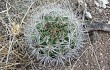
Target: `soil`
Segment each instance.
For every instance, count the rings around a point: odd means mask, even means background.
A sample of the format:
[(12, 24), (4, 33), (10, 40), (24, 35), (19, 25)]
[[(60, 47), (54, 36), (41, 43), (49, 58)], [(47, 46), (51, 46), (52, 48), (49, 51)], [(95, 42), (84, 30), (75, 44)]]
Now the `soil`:
[[(74, 69), (75, 70), (110, 70), (110, 32), (102, 31), (92, 31), (94, 32), (89, 32), (89, 36), (90, 36), (91, 43), (88, 44), (86, 48), (87, 50), (78, 61), (75, 66)], [(110, 3), (107, 5), (108, 7), (109, 5), (109, 7), (105, 9), (99, 8), (102, 9), (102, 12), (99, 12), (95, 5), (94, 5), (92, 0), (86, 0), (86, 1), (89, 6), (89, 8), (88, 8), (90, 12), (91, 12), (93, 17), (92, 22), (96, 21), (97, 22), (107, 23), (110, 19), (110, 7)], [(110, 2), (110, 1), (110, 0), (108, 1)]]

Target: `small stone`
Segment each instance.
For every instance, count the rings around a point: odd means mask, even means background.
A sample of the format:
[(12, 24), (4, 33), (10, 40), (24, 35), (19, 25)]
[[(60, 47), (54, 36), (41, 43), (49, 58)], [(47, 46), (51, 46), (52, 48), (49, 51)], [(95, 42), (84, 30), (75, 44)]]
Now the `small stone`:
[(99, 54), (102, 56), (102, 53)]

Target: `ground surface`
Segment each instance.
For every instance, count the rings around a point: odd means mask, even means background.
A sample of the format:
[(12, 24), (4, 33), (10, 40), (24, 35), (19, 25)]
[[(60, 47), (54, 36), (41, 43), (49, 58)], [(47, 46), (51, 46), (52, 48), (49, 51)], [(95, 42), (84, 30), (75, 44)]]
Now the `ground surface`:
[[(92, 42), (92, 46), (90, 43), (88, 47), (87, 45), (87, 52), (86, 50), (83, 56), (82, 54), (82, 56), (77, 63), (74, 68), (76, 70), (110, 70), (110, 39), (109, 41), (110, 36), (109, 32), (98, 31), (95, 31), (91, 33), (90, 31), (90, 38)], [(109, 19), (110, 21), (110, 8), (103, 9), (103, 12), (99, 12), (95, 7), (94, 9), (94, 4), (90, 1), (92, 0), (89, 0), (87, 1), (90, 6), (89, 9), (91, 12), (93, 16), (93, 20), (92, 18), (93, 21), (98, 21), (107, 23), (108, 21)], [(110, 6), (110, 3), (107, 5)]]
[[(110, 32), (96, 31), (94, 31), (89, 33), (91, 43), (90, 41), (86, 46), (86, 48), (84, 48), (81, 55), (76, 61), (73, 66), (73, 69), (71, 70), (110, 70)], [(6, 25), (3, 23), (8, 23), (6, 14), (2, 14), (0, 13), (0, 66), (0, 70), (9, 70), (7, 69), (16, 70), (29, 70), (30, 65), (33, 65), (33, 68), (36, 68), (36, 67), (32, 60), (31, 62), (31, 58), (29, 58), (27, 54), (24, 53), (26, 53), (24, 48), (23, 47), (24, 45), (22, 43), (22, 37), (21, 37), (16, 40), (20, 40), (20, 42), (18, 41), (15, 48), (14, 48), (15, 50), (11, 53), (13, 54), (9, 56), (13, 57), (11, 58), (9, 63), (5, 64), (6, 58), (8, 51), (8, 47), (10, 46), (10, 40), (9, 42), (10, 37), (7, 32)], [(89, 5), (88, 10), (92, 13), (93, 19), (91, 20), (87, 20), (90, 21), (98, 21), (106, 23), (110, 20), (110, 4), (109, 2), (108, 6), (107, 8), (102, 10), (102, 12), (99, 12), (93, 3), (92, 0), (86, 0), (88, 5)], [(3, 1), (5, 0), (0, 0), (0, 11), (1, 13), (1, 11), (6, 10), (6, 2)], [(76, 6), (77, 4), (75, 5), (71, 5), (73, 6), (73, 10), (77, 10), (79, 15), (80, 13), (81, 15), (82, 10), (81, 12), (81, 7)], [(72, 4), (73, 2), (73, 4), (77, 1), (71, 0), (70, 0)], [(6, 22), (3, 22), (1, 19), (2, 19)], [(7, 48), (3, 48), (5, 45)], [(110, 2), (110, 0), (108, 1)], [(36, 70), (38, 69), (34, 69)]]

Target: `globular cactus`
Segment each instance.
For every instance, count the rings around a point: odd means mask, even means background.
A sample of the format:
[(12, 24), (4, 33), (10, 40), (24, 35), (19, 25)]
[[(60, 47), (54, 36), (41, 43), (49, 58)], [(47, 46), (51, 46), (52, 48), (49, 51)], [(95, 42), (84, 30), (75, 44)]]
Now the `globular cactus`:
[(30, 57), (32, 57), (38, 61), (42, 65), (60, 66), (65, 65), (72, 61), (73, 60), (79, 55), (78, 52), (78, 48), (79, 50), (81, 46), (80, 42), (84, 40), (81, 37), (81, 36), (83, 33), (81, 32), (81, 28), (79, 27), (81, 24), (77, 18), (76, 18), (74, 14), (70, 9), (66, 8), (60, 8), (65, 6), (55, 5), (49, 6), (38, 9), (36, 9), (36, 13), (34, 10), (35, 13), (31, 14), (31, 18), (28, 23), (28, 24), (25, 25), (25, 29), (24, 29), (26, 41), (29, 44), (28, 51), (30, 55)]

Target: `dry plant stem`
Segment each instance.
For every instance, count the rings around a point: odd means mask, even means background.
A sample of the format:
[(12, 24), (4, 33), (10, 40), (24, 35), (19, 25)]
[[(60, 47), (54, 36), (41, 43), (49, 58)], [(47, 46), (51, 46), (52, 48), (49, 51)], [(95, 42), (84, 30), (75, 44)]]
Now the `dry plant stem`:
[(5, 56), (3, 56), (0, 61), (2, 64), (3, 59), (5, 59)]
[[(93, 45), (91, 42), (90, 37), (89, 38), (90, 45), (92, 49), (91, 49), (94, 54), (96, 60), (99, 68), (99, 70), (101, 70), (100, 64), (99, 64), (97, 56), (94, 50)], [(87, 34), (89, 35), (88, 32)]]
[[(10, 26), (7, 25), (1, 17), (0, 16), (0, 20), (1, 20), (3, 25), (5, 25), (7, 30), (9, 30), (6, 32), (11, 32), (9, 28)], [(11, 34), (6, 33), (9, 35)]]
[[(11, 39), (11, 38), (10, 38), (8, 51), (7, 55), (6, 64), (8, 64), (9, 56), (12, 50), (12, 46), (15, 36), (12, 36), (12, 41)], [(8, 19), (11, 26), (11, 19), (9, 14), (8, 11), (9, 7), (8, 9), (8, 3), (11, 7), (11, 5), (5, 0), (6, 2), (6, 6), (7, 12), (6, 14), (8, 17)], [(11, 30), (10, 33), (11, 35)]]
[(9, 47), (7, 55), (6, 64), (8, 64), (9, 56), (12, 51), (12, 47), (14, 40), (15, 36), (13, 36), (11, 41), (11, 38), (9, 42)]
[(7, 14), (9, 21), (9, 23), (11, 23), (11, 19), (9, 14), (8, 11), (9, 7), (8, 9), (8, 4), (6, 3)]
[(85, 19), (85, 13), (87, 9), (86, 8), (85, 3), (86, 5), (86, 0), (83, 0), (84, 4), (83, 2), (83, 9), (84, 7), (83, 14), (83, 22)]
[(31, 58), (28, 53), (26, 53), (30, 60), (30, 64), (32, 65), (33, 70), (34, 70), (34, 68), (37, 70), (36, 65), (35, 67), (34, 62)]
[(22, 61), (25, 61), (20, 57), (19, 56), (19, 55), (14, 52), (11, 52)]
[(82, 52), (81, 56), (79, 56), (77, 60), (74, 64), (70, 70), (74, 70), (74, 68), (77, 63), (83, 55), (90, 47), (90, 46), (83, 51), (85, 52)]
[(28, 13), (30, 9), (35, 2), (33, 2), (29, 7), (27, 10), (27, 11), (23, 17), (21, 21), (21, 25), (24, 21), (24, 20)]
[(1, 35), (0, 38), (0, 39), (4, 37), (11, 35), (9, 34), (5, 35)]
[(0, 45), (3, 47), (0, 49), (0, 53), (4, 48), (7, 48), (5, 47), (9, 44), (8, 43), (4, 46)]
[(91, 49), (94, 54), (96, 60), (99, 68), (99, 70), (101, 70), (100, 64), (99, 64), (97, 56), (94, 50), (93, 46), (92, 45), (92, 49)]
[(70, 70), (72, 66), (70, 58), (69, 59), (69, 64), (70, 64), (69, 68)]
[(6, 0), (4, 1), (11, 7), (17, 10), (14, 6), (13, 6)]
[[(98, 41), (99, 39), (102, 43), (103, 44), (104, 44), (97, 32), (96, 33), (96, 34), (98, 38)], [(110, 39), (110, 38), (109, 37), (109, 39)]]
[[(100, 63), (99, 65), (98, 59), (95, 52), (93, 47), (92, 46), (92, 50), (94, 54), (97, 61), (97, 63), (99, 67), (100, 70), (101, 70)], [(99, 36), (97, 32), (97, 35), (101, 42), (103, 42)], [(108, 40), (107, 39), (107, 41), (108, 41)], [(92, 44), (91, 43), (91, 45), (92, 45)]]
[(8, 11), (9, 10), (10, 10), (11, 7), (10, 7), (6, 10), (0, 12), (0, 13), (4, 13)]
[(12, 63), (12, 64), (4, 66), (5, 67), (0, 67), (0, 69), (4, 69), (8, 67), (12, 67), (11, 66), (22, 64), (20, 63)]

